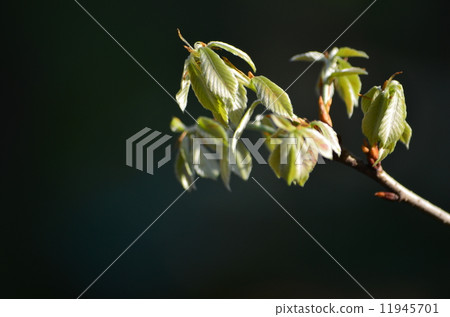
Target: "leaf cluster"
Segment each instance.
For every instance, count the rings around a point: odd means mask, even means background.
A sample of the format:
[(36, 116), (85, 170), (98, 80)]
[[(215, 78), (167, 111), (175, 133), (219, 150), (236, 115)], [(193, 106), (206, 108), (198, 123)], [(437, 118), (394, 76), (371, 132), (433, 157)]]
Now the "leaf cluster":
[[(255, 75), (251, 72), (245, 73), (237, 68), (227, 59), (219, 54), (221, 50), (225, 50), (242, 59), (256, 72), (255, 65), (247, 53), (229, 44), (217, 41), (207, 43), (196, 42), (193, 47), (179, 34), (181, 39), (186, 43), (189, 54), (184, 64), (180, 89), (176, 96), (177, 102), (183, 112), (186, 108), (191, 87), (199, 103), (213, 114), (214, 119), (200, 116), (194, 126), (186, 126), (177, 118), (173, 118), (171, 125), (172, 132), (180, 133), (179, 146), (175, 167), (177, 178), (186, 190), (197, 176), (216, 180), (220, 176), (226, 187), (230, 189), (230, 177), (233, 172), (244, 180), (248, 180), (252, 167), (252, 158), (249, 151), (240, 138), (246, 129), (252, 129), (260, 132), (270, 153), (268, 162), (277, 177), (285, 179), (288, 185), (295, 184), (303, 186), (322, 157), (332, 160), (334, 155), (341, 156), (341, 147), (337, 134), (332, 127), (331, 120), (311, 121), (299, 117), (294, 114), (291, 100), (285, 91), (265, 76)], [(382, 87), (374, 87), (362, 96), (362, 110), (364, 114), (362, 129), (372, 147), (379, 147), (378, 163), (394, 150), (396, 144), (399, 140), (409, 146), (412, 131), (406, 120), (406, 107), (402, 84), (390, 78)], [(293, 56), (291, 61), (323, 62), (317, 86), (320, 97), (319, 109), (321, 102), (328, 116), (331, 103), (335, 90), (345, 103), (348, 116), (352, 115), (354, 108), (358, 106), (361, 88), (360, 75), (367, 75), (366, 69), (352, 66), (347, 59), (355, 57), (369, 58), (365, 52), (343, 46), (324, 53), (313, 51)], [(257, 115), (255, 120), (250, 124), (256, 108), (261, 103), (270, 114)], [(199, 146), (193, 146), (198, 138), (215, 139), (216, 143), (206, 143)], [(248, 91), (254, 91), (256, 100), (248, 106)], [(210, 158), (213, 153), (218, 153), (220, 147), (220, 157)]]
[(249, 72), (248, 76), (242, 71), (238, 69), (227, 59), (219, 55), (215, 50), (223, 49), (243, 59), (256, 73), (256, 68), (250, 57), (243, 51), (229, 44), (217, 41), (212, 41), (207, 44), (197, 41), (193, 47), (188, 44), (189, 55), (184, 64), (180, 89), (175, 98), (183, 112), (187, 106), (189, 89), (192, 88), (201, 105), (212, 113), (215, 119), (228, 128), (230, 120), (233, 125), (238, 125), (247, 105), (247, 89), (252, 90), (266, 107), (273, 112), (288, 117), (293, 117), (292, 105), (288, 95), (281, 88), (264, 76), (255, 76)]
[[(170, 126), (172, 131), (181, 134), (178, 141), (179, 145), (179, 150), (176, 157), (175, 168), (175, 172), (176, 176), (183, 188), (188, 189), (195, 179), (196, 176), (215, 180), (220, 176), (225, 186), (230, 190), (230, 178), (232, 172), (244, 180), (248, 180), (252, 167), (252, 158), (249, 151), (242, 142), (238, 142), (235, 151), (234, 157), (230, 157), (229, 136), (229, 132), (224, 125), (217, 121), (206, 117), (201, 117), (197, 118), (197, 124), (189, 127), (182, 123), (179, 118), (174, 117), (171, 122)], [(216, 153), (219, 157), (211, 157)], [(194, 147), (194, 142), (198, 142), (195, 146)], [(201, 142), (205, 140), (209, 142)]]
[(403, 86), (391, 77), (382, 87), (378, 86), (372, 87), (367, 93), (362, 96), (362, 109), (364, 116), (362, 123), (362, 131), (367, 138), (371, 146), (378, 146), (379, 150), (378, 157), (375, 164), (381, 161), (389, 154), (393, 152), (398, 141), (402, 141), (408, 149), (412, 133), (412, 129), (406, 121), (407, 112)]
[(336, 89), (339, 96), (344, 102), (346, 106), (348, 117), (352, 116), (354, 108), (358, 106), (358, 101), (361, 88), (361, 81), (358, 75), (367, 75), (366, 69), (354, 67), (348, 62), (348, 58), (353, 57), (369, 58), (365, 52), (346, 47), (341, 48), (333, 48), (330, 52), (326, 54), (314, 51), (296, 55), (291, 58), (291, 61), (321, 62), (323, 65), (318, 81), (317, 86), (319, 93), (322, 97), (325, 104), (331, 102)]

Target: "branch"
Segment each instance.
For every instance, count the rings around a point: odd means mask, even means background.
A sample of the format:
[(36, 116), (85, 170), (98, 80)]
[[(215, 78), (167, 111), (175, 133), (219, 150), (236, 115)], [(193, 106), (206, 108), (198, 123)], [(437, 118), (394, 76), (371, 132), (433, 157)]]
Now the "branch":
[[(334, 155), (333, 160), (341, 163), (354, 169), (379, 183), (389, 191), (388, 193), (379, 193), (377, 196), (394, 201), (405, 202), (439, 219), (445, 223), (450, 225), (450, 214), (439, 207), (426, 200), (405, 187), (397, 181), (380, 167), (375, 168), (354, 156), (348, 151), (346, 149), (342, 148), (341, 156)], [(277, 131), (271, 127), (261, 124), (248, 124), (247, 128), (251, 130), (273, 134)]]
[[(439, 219), (445, 223), (450, 225), (450, 214), (442, 209), (421, 197), (405, 187), (384, 171), (381, 167), (377, 169), (365, 163), (361, 160), (353, 156), (351, 153), (344, 149), (343, 149), (340, 157), (335, 156), (333, 160), (353, 168), (363, 174), (371, 178), (396, 195), (386, 198), (390, 200), (394, 200), (400, 202), (405, 202)], [(384, 195), (378, 195), (382, 197)]]

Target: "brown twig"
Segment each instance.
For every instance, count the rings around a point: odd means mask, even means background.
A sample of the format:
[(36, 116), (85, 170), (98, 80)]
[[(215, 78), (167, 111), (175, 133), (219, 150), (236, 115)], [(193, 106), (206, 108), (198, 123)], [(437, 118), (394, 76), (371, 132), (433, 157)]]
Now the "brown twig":
[(375, 168), (352, 155), (351, 153), (344, 149), (342, 149), (341, 157), (335, 156), (334, 160), (352, 168), (376, 181), (388, 190), (388, 193), (380, 194), (377, 196), (400, 202), (405, 202), (439, 219), (445, 223), (450, 225), (450, 214), (405, 187), (387, 173), (380, 167)]
[[(450, 214), (439, 207), (433, 204), (405, 187), (383, 170), (380, 164), (373, 166), (356, 157), (344, 148), (343, 147), (340, 156), (334, 155), (333, 160), (343, 164), (354, 169), (381, 184), (381, 185), (388, 190), (384, 192), (379, 192), (375, 194), (378, 197), (390, 200), (390, 201), (405, 202), (433, 216), (447, 224), (450, 224)], [(274, 134), (277, 130), (271, 127), (263, 125), (247, 124), (248, 129), (265, 133)]]

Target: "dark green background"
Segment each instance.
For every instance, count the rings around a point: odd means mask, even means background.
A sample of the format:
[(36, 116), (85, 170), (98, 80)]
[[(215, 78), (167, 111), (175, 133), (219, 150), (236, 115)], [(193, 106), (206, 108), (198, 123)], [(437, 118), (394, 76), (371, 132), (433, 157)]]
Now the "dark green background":
[[(153, 176), (125, 166), (125, 140), (146, 126), (171, 135), (168, 125), (174, 114), (191, 125), (191, 119), (180, 112), (178, 106), (71, 0), (8, 4), (2, 11), (3, 45), (6, 88), (2, 103), (2, 207), (1, 288), (3, 297), (75, 298), (183, 191), (173, 175), (173, 161), (163, 167)], [(196, 191), (185, 195), (84, 295), (95, 298), (163, 298), (368, 297), (253, 181), (244, 182), (233, 177), (231, 194), (218, 182), (199, 180)], [(288, 187), (274, 176), (268, 166), (254, 166), (253, 176), (281, 202), (375, 298), (450, 297), (450, 228), (410, 206), (383, 201), (372, 196), (381, 186), (345, 167), (331, 162), (317, 167), (304, 188)], [(178, 26), (189, 41), (223, 40), (248, 52), (261, 73), (286, 88), (308, 65), (287, 62), (292, 55), (309, 50), (323, 50), (369, 5), (370, 1), (86, 1), (81, 2), (160, 82), (172, 95), (176, 93), (186, 52), (175, 33)], [(401, 144), (383, 165), (395, 178), (445, 209), (450, 209), (448, 152), (449, 112), (448, 16), (444, 1), (379, 1), (337, 41), (336, 46), (349, 46), (367, 51), (371, 60), (353, 60), (356, 66), (366, 67), (370, 75), (363, 78), (363, 91), (380, 84), (396, 71), (405, 71), (398, 79), (404, 84), (413, 136), (409, 152)], [(288, 90), (298, 115), (316, 119), (316, 96), (313, 90), (319, 68), (316, 64)], [(360, 130), (361, 112), (358, 108), (351, 120), (347, 120), (343, 103), (336, 98), (332, 111), (335, 126), (350, 149), (358, 153), (363, 138)], [(196, 116), (205, 114), (191, 93), (188, 110)]]

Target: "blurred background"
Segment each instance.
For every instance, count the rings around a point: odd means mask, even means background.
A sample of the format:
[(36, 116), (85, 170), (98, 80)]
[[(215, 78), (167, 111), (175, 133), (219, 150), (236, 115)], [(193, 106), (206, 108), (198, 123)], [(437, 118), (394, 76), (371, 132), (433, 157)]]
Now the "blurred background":
[[(151, 176), (125, 165), (125, 140), (146, 126), (170, 135), (169, 122), (176, 115), (189, 125), (192, 119), (181, 113), (176, 103), (106, 35), (76, 3), (70, 0), (27, 3), (9, 2), (1, 13), (4, 35), (4, 88), (1, 140), (3, 151), (2, 200), (1, 297), (75, 298), (183, 191), (173, 174), (173, 160)], [(196, 191), (183, 195), (123, 257), (83, 296), (89, 298), (367, 298), (367, 294), (334, 263), (253, 180), (244, 182), (233, 176), (229, 193), (220, 182), (200, 179)], [(387, 202), (372, 196), (382, 188), (369, 179), (334, 162), (318, 166), (304, 188), (289, 186), (277, 179), (268, 166), (255, 166), (252, 175), (376, 298), (445, 298), (450, 296), (450, 227), (407, 205)], [(257, 74), (265, 75), (285, 89), (309, 64), (288, 62), (292, 55), (310, 50), (324, 51), (372, 1), (184, 1), (79, 1), (173, 96), (178, 90), (183, 63), (187, 53), (176, 33), (177, 26), (189, 42), (219, 40), (246, 50), (258, 67)], [(443, 208), (450, 210), (448, 148), (449, 80), (448, 16), (444, 1), (378, 0), (334, 45), (366, 50), (371, 59), (353, 59), (353, 65), (367, 68), (369, 75), (362, 77), (363, 92), (387, 79), (393, 72), (404, 71), (398, 78), (404, 86), (413, 134), (409, 152), (401, 144), (384, 162), (384, 168), (400, 182)], [(321, 65), (314, 65), (288, 90), (297, 115), (317, 119), (314, 85)], [(358, 108), (348, 121), (343, 103), (336, 97), (331, 111), (335, 126), (348, 148), (360, 156), (362, 112)], [(194, 116), (208, 115), (190, 93), (188, 109)], [(238, 59), (232, 61), (247, 69)]]

